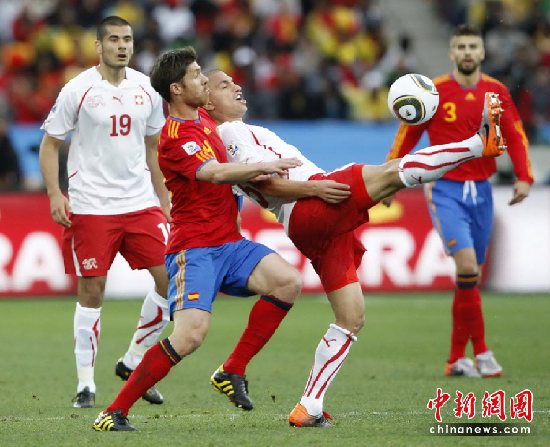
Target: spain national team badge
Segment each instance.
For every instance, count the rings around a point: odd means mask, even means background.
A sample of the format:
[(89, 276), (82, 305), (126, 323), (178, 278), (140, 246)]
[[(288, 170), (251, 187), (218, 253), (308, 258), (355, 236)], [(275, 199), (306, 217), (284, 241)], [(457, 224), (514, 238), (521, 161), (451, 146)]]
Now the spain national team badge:
[(135, 101), (136, 105), (143, 105), (144, 103), (143, 96), (141, 95), (135, 95)]
[(198, 300), (199, 298), (199, 293), (189, 293), (188, 296), (188, 300), (191, 301)]

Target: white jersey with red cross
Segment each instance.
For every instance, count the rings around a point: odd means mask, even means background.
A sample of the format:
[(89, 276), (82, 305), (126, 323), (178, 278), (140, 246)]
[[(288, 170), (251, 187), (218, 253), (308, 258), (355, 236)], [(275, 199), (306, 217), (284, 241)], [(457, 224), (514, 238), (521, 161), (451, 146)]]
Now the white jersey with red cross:
[(144, 137), (159, 133), (165, 122), (161, 97), (151, 86), (149, 77), (135, 70), (126, 67), (126, 77), (117, 87), (103, 79), (96, 67), (92, 67), (75, 77), (64, 86), (42, 127), (50, 136), (62, 140), (72, 131), (67, 167), (69, 182), (69, 200), (74, 214), (110, 215), (128, 213), (159, 205), (153, 189), (149, 170), (147, 166)]
[[(266, 162), (273, 161), (280, 158), (289, 158), (294, 157), (302, 160), (302, 165), (289, 170), (289, 180), (300, 181), (307, 181), (312, 175), (325, 172), (306, 158), (301, 153), (296, 147), (287, 143), (267, 128), (247, 124), (241, 121), (234, 121), (221, 124), (217, 129), (226, 147), (229, 162), (247, 163)], [(295, 202), (288, 203), (288, 199), (284, 199), (263, 194), (259, 191), (250, 182), (243, 185), (238, 185), (237, 190), (259, 205), (269, 210), (275, 214), (279, 222), (288, 230), (288, 223)]]

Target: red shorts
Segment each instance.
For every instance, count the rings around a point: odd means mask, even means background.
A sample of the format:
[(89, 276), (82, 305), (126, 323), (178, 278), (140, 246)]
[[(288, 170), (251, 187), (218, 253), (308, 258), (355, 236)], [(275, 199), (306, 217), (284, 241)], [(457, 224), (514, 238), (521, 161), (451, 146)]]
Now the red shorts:
[(118, 252), (127, 260), (132, 269), (141, 269), (160, 265), (164, 265), (164, 252), (166, 247), (167, 221), (160, 207), (153, 207), (147, 209), (125, 214), (115, 215), (71, 215), (72, 226), (64, 230), (62, 238), (62, 249), (66, 273), (81, 276), (105, 276)]
[(360, 264), (365, 248), (356, 236), (354, 230), (361, 225), (369, 220), (368, 209), (375, 205), (366, 190), (362, 175), (362, 165), (355, 164), (336, 171), (312, 176), (309, 180), (318, 180), (329, 179), (350, 185), (352, 194), (348, 199), (338, 204), (329, 204), (317, 198), (299, 199), (293, 208), (289, 224), (289, 236), (296, 246), (306, 257), (310, 259), (315, 270), (320, 277), (324, 290), (330, 292), (351, 283), (359, 281), (356, 271)]

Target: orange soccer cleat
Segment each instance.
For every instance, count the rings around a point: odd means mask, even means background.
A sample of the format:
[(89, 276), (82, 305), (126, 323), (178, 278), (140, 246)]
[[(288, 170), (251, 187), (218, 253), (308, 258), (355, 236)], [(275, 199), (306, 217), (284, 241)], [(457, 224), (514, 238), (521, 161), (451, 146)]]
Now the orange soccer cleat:
[(506, 141), (502, 135), (500, 125), (503, 110), (501, 107), (501, 102), (498, 98), (498, 94), (490, 92), (485, 93), (485, 94), (481, 125), (478, 133), (483, 141), (484, 147), (482, 155), (485, 157), (496, 157), (502, 154), (507, 147), (506, 145)]
[(298, 403), (289, 415), (289, 422), (290, 426), (297, 427), (322, 427), (326, 428), (334, 426), (329, 420), (332, 420), (332, 418), (327, 412), (323, 412), (320, 416), (316, 417), (310, 415), (306, 410), (304, 406)]

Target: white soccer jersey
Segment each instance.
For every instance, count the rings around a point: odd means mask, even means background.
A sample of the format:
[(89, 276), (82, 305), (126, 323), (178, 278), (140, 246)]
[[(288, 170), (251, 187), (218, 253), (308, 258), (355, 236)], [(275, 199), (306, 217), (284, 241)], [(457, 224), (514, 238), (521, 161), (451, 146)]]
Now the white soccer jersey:
[[(273, 132), (266, 128), (247, 124), (241, 121), (225, 122), (217, 128), (228, 152), (228, 161), (243, 163), (270, 162), (280, 158), (289, 158), (294, 157), (300, 159), (303, 165), (289, 170), (289, 179), (296, 181), (306, 181), (313, 175), (324, 171), (303, 156), (297, 148), (285, 142)], [(290, 216), (295, 202), (288, 203), (288, 199), (279, 198), (266, 195), (257, 190), (249, 183), (238, 185), (238, 190), (259, 205), (269, 210), (275, 214), (279, 222), (283, 224), (287, 232)]]
[(42, 127), (52, 137), (63, 140), (72, 131), (67, 167), (69, 179), (69, 199), (73, 213), (103, 215), (122, 214), (140, 210), (160, 204), (153, 189), (147, 164), (144, 137), (159, 133), (165, 122), (160, 95), (153, 89), (147, 76), (133, 69), (126, 68), (126, 77), (117, 87), (103, 79), (95, 66), (75, 77), (64, 86)]

